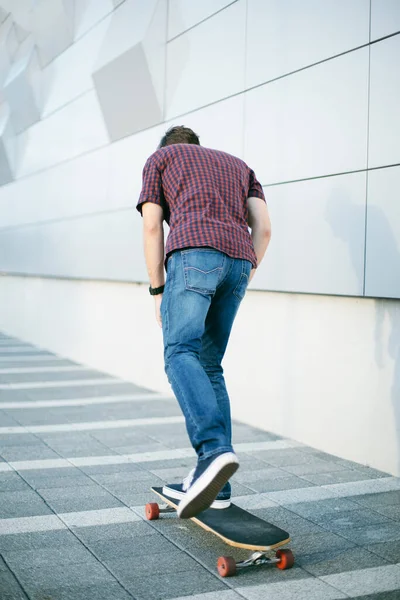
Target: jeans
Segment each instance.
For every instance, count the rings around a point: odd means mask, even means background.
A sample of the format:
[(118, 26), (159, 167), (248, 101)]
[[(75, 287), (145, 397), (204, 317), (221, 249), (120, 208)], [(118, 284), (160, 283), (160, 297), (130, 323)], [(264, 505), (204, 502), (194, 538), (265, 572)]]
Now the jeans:
[(225, 254), (211, 248), (198, 248), (175, 251), (169, 258), (167, 264), (167, 278), (161, 308), (164, 348), (165, 371), (185, 418), (187, 431), (192, 445), (201, 461), (223, 451), (232, 451), (230, 402), (225, 383), (221, 364), (236, 314), (246, 291), (252, 266), (248, 260), (231, 258)]

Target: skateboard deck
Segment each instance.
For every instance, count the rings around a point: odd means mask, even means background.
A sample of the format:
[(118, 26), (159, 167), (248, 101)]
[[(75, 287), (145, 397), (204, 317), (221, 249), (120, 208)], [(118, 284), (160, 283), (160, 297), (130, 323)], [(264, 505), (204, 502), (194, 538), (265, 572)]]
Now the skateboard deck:
[[(209, 531), (231, 546), (258, 552), (247, 561), (233, 565), (234, 560), (230, 557), (220, 557), (219, 562), (223, 559), (228, 559), (228, 566), (221, 571), (218, 563), (218, 570), (222, 576), (233, 575), (237, 567), (250, 566), (257, 564), (276, 563), (279, 568), (288, 568), (293, 565), (293, 556), (290, 550), (278, 550), (277, 559), (270, 559), (265, 556), (266, 553), (289, 543), (291, 538), (287, 532), (235, 505), (231, 504), (227, 509), (215, 509), (209, 508), (190, 519), (205, 530)], [(160, 513), (175, 511), (179, 504), (179, 500), (163, 495), (161, 487), (152, 487), (151, 489), (167, 506), (163, 508), (154, 503), (146, 504), (146, 515), (149, 520), (158, 518)]]

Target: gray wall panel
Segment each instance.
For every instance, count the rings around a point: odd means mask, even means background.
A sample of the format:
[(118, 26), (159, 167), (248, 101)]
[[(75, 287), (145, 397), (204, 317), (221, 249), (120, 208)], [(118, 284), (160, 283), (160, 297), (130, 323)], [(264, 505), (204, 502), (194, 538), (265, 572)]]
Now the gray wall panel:
[(369, 167), (374, 167), (395, 164), (400, 162), (400, 47), (400, 35), (399, 35), (372, 45), (371, 50), (370, 108), (369, 133)]
[(338, 176), (268, 187), (264, 189), (271, 216), (272, 226), (272, 239), (265, 258), (251, 284), (252, 288), (296, 292), (351, 295), (363, 295), (364, 260), (366, 173), (357, 173), (349, 175)]
[(400, 167), (392, 167), (369, 172), (368, 179), (367, 225), (366, 248), (366, 296), (400, 298)]

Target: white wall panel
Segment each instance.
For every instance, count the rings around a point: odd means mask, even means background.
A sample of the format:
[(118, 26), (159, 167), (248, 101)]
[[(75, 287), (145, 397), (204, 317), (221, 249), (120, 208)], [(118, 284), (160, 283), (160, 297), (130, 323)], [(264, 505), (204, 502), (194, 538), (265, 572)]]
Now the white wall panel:
[(189, 29), (228, 5), (232, 3), (232, 0), (203, 0), (199, 1), (187, 0), (169, 0), (168, 38), (170, 39)]
[(399, 107), (400, 95), (400, 71), (399, 67), (400, 49), (400, 35), (371, 45), (370, 117), (369, 126), (369, 167), (384, 166), (400, 162), (400, 111)]
[(375, 40), (390, 34), (400, 31), (400, 2), (397, 0), (371, 0), (371, 40)]
[(79, 215), (92, 214), (112, 209), (135, 206), (141, 189), (142, 170), (147, 157), (154, 152), (165, 129), (164, 127), (157, 127), (82, 156), (0, 188), (0, 229), (51, 220), (68, 218)]
[(244, 89), (245, 31), (245, 2), (240, 0), (208, 20), (167, 44), (167, 80), (166, 87), (167, 109), (166, 118), (169, 119), (236, 93)]
[(248, 0), (246, 83), (247, 88), (259, 84), (359, 46), (369, 42), (369, 0), (281, 0)]
[(255, 171), (262, 184), (279, 182), (366, 168), (368, 77), (368, 47), (294, 74), (246, 93), (245, 130), (245, 160)]
[(399, 201), (400, 179), (400, 167), (389, 168), (370, 171), (368, 177), (367, 227), (366, 248), (366, 295), (376, 297), (400, 298), (400, 206)]
[(80, 39), (87, 31), (93, 27), (107, 15), (111, 13), (114, 8), (112, 0), (86, 0), (85, 4), (79, 11), (80, 0), (75, 3), (76, 16), (75, 17), (76, 26), (74, 39)]
[(67, 160), (104, 145), (108, 142), (108, 138), (104, 123), (95, 92), (89, 92), (67, 106), (62, 110), (55, 113), (46, 119), (36, 124), (18, 137), (18, 146), (24, 149), (18, 171), (18, 177), (27, 175)]
[(39, 226), (29, 226), (0, 232), (0, 269), (5, 271), (30, 274), (102, 279), (148, 281), (143, 256), (141, 218), (135, 209), (128, 209), (112, 213), (51, 223)]
[(252, 288), (296, 292), (349, 295), (363, 295), (366, 182), (366, 173), (357, 173), (349, 175), (323, 178), (314, 180), (274, 186), (264, 189), (271, 216), (273, 236), (265, 258), (251, 284)]
[(81, 94), (94, 88), (92, 77), (94, 66), (109, 26), (111, 17), (103, 20), (86, 35), (68, 49), (43, 70), (42, 77), (47, 88), (49, 88), (43, 112), (44, 117), (71, 101)]
[(242, 158), (243, 154), (243, 117), (244, 95), (236, 96), (191, 113), (182, 118), (173, 119), (165, 124), (166, 129), (174, 125), (184, 125), (191, 128), (199, 135), (201, 145), (227, 152)]

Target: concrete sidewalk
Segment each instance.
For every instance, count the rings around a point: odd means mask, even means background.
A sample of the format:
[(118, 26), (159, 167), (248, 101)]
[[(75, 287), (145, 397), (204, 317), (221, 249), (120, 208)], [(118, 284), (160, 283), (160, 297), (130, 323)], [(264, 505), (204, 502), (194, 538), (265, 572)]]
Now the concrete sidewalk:
[(236, 577), (221, 579), (216, 572), (216, 558), (221, 555), (231, 555), (240, 560), (249, 553), (230, 548), (189, 521), (181, 521), (174, 515), (165, 515), (157, 521), (147, 522), (144, 517), (144, 503), (157, 500), (148, 488), (184, 478), (195, 462), (176, 400), (88, 369), (4, 335), (0, 339), (0, 600), (162, 600), (188, 597), (204, 600), (266, 599), (329, 600), (352, 598), (367, 600), (400, 600), (400, 479), (393, 477), (242, 424), (234, 424), (234, 443), (242, 465), (232, 481), (236, 503), (290, 532), (296, 563), (292, 570), (282, 571), (268, 566), (241, 571)]

